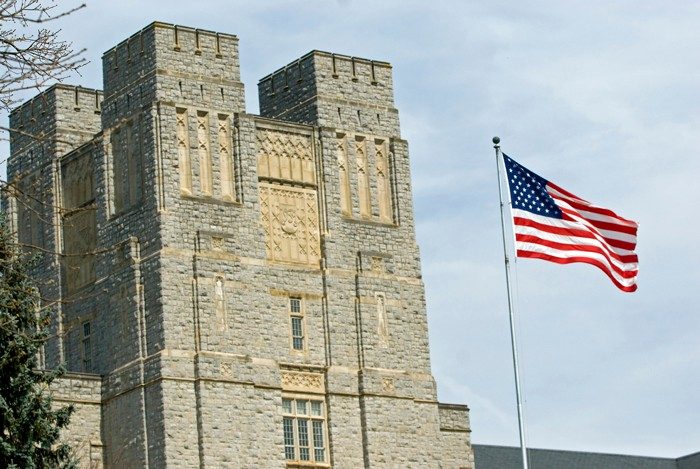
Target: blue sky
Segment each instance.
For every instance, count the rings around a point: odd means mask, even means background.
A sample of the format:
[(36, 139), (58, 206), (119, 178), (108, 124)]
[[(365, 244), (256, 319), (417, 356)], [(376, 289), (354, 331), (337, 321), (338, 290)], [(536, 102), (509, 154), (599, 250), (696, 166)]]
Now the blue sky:
[(700, 174), (700, 55), (700, 3), (687, 1), (530, 1), (282, 1), (96, 1), (59, 23), (65, 38), (86, 49), (90, 62), (71, 83), (101, 88), (101, 53), (154, 20), (238, 34), (248, 112), (257, 113), (257, 79), (311, 50), (318, 49), (392, 62), (403, 137), (410, 142), (415, 210), (426, 288), (433, 368), (441, 400), (470, 405), (474, 443), (518, 444), (494, 155), (490, 137), (500, 135), (504, 151), (536, 172), (588, 200), (639, 221), (640, 276), (638, 293), (621, 294), (602, 273), (586, 265), (560, 266), (530, 259), (517, 262), (518, 322), (528, 441), (531, 447), (611, 452), (675, 457), (700, 450), (700, 311), (695, 293), (700, 284), (700, 253), (694, 207), (700, 197), (697, 179)]

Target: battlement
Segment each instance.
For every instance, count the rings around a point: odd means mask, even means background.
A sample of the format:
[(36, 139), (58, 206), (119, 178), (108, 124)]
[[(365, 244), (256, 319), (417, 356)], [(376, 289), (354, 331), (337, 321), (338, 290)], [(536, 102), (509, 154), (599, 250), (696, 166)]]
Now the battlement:
[(398, 136), (397, 112), (394, 106), (392, 67), (388, 62), (373, 60), (314, 50), (263, 78), (258, 83), (260, 110), (262, 116), (324, 126), (353, 129), (366, 132), (380, 132)]
[[(100, 130), (100, 116), (102, 108), (103, 94), (101, 90), (62, 84), (55, 84), (11, 111), (9, 118), (11, 133), (11, 159), (8, 166), (8, 174), (11, 178), (15, 170), (25, 171), (43, 163), (35, 159), (42, 155), (50, 160), (54, 154), (61, 154), (71, 150), (83, 143)], [(28, 150), (39, 147), (46, 148), (41, 152)]]
[(222, 105), (234, 109), (244, 110), (243, 85), (240, 81), (237, 36), (172, 24), (153, 22), (103, 54), (103, 74), (105, 93), (105, 108), (104, 123), (108, 127), (114, 122), (156, 101), (175, 102), (190, 104), (208, 101), (218, 107)]

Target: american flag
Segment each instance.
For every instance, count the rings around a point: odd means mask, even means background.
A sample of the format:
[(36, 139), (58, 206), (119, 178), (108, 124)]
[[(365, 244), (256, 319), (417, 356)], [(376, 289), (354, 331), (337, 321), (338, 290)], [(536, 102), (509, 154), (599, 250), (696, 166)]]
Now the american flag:
[(562, 264), (579, 262), (591, 264), (602, 270), (618, 288), (626, 292), (632, 292), (637, 289), (638, 257), (634, 250), (636, 246), (638, 223), (621, 217), (609, 209), (598, 207), (565, 190), (531, 171), (504, 154), (504, 160), (511, 198), (516, 252), (517, 257), (536, 258)]

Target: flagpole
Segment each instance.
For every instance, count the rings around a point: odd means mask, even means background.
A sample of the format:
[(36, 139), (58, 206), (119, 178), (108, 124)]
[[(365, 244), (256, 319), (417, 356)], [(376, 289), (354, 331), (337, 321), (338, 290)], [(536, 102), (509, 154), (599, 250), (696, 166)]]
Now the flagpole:
[(514, 308), (511, 285), (511, 277), (510, 261), (507, 248), (504, 214), (503, 213), (504, 205), (502, 192), (501, 173), (501, 163), (502, 155), (500, 147), (500, 138), (496, 136), (492, 140), (495, 149), (496, 155), (501, 221), (506, 278), (507, 294), (509, 314), (510, 330), (512, 353), (516, 395), (520, 442), (523, 464), (523, 469), (528, 469), (527, 453), (526, 449), (523, 411), (519, 373), (516, 342), (516, 335), (514, 319)]

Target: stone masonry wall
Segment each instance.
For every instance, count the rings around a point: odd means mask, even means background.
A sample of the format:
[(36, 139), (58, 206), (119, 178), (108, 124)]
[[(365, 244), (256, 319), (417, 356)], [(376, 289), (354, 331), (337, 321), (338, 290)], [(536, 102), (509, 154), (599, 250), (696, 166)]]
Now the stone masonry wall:
[[(440, 407), (430, 367), (425, 301), (414, 224), (407, 142), (401, 138), (389, 63), (313, 51), (259, 81), (261, 117), (246, 114), (236, 36), (154, 22), (103, 55), (105, 94), (79, 89), (72, 96), (59, 87), (40, 105), (22, 107), (15, 120), (53, 106), (41, 125), (79, 146), (75, 148), (47, 139), (42, 159), (29, 155), (21, 133), (14, 138), (10, 177), (37, 173), (45, 193), (66, 203), (66, 210), (55, 214), (63, 229), (41, 232), (62, 244), (88, 229), (88, 245), (66, 244), (66, 259), (49, 258), (46, 277), (71, 301), (56, 313), (56, 338), (47, 349), (47, 363), (67, 362), (69, 370), (100, 373), (100, 462), (113, 467), (300, 467), (304, 447), (301, 420), (315, 421), (308, 457), (320, 459), (313, 467), (473, 467), (465, 407)], [(21, 238), (37, 241), (37, 223), (9, 197)], [(89, 116), (88, 133), (77, 131)]]

